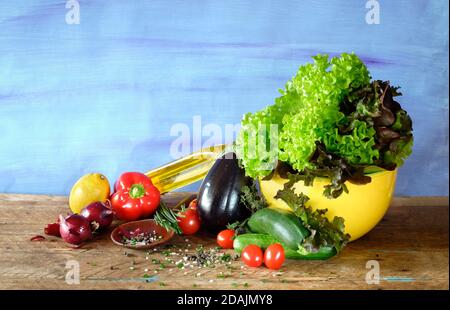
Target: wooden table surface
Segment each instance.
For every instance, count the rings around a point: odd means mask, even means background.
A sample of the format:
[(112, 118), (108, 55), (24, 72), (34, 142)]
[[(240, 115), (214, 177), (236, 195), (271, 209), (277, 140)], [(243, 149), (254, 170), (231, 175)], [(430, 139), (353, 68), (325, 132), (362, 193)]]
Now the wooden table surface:
[[(66, 214), (68, 210), (67, 197), (0, 194), (0, 289), (227, 289), (438, 289), (449, 289), (449, 213), (447, 197), (401, 197), (395, 198), (389, 211), (379, 225), (364, 237), (352, 243), (338, 256), (326, 261), (286, 261), (280, 272), (271, 271), (265, 268), (247, 268), (238, 260), (229, 264), (221, 264), (213, 268), (190, 268), (180, 269), (169, 264), (162, 268), (154, 260), (164, 261), (165, 257), (161, 250), (149, 254), (145, 251), (127, 250), (113, 244), (107, 232), (79, 249), (70, 248), (57, 238), (50, 237), (43, 241), (29, 241), (32, 236), (43, 233), (44, 224), (54, 221), (59, 213)], [(207, 247), (215, 247), (213, 236), (202, 234), (195, 237), (176, 237), (170, 242), (175, 245), (170, 251), (190, 254), (199, 243)], [(380, 284), (367, 284), (366, 279), (369, 261), (377, 261), (380, 269)], [(68, 268), (74, 261), (79, 264), (80, 284), (70, 284), (66, 283), (66, 273), (75, 269)], [(164, 198), (173, 205), (187, 193), (174, 193)]]

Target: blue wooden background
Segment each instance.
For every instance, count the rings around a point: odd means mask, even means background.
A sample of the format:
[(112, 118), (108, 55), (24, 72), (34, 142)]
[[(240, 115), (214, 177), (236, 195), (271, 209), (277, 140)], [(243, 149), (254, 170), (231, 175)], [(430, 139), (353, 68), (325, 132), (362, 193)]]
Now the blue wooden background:
[(169, 147), (174, 138), (170, 136), (170, 127), (177, 122), (192, 124), (192, 115), (201, 115), (203, 123), (236, 124), (244, 112), (257, 110), (273, 102), (280, 88), (310, 56), (320, 52), (332, 54), (354, 51), (367, 62), (374, 78), (387, 79), (402, 87), (404, 95), (400, 100), (414, 119), (415, 141), (414, 153), (400, 170), (397, 195), (448, 195), (449, 176), (448, 171), (448, 90), (448, 0), (380, 0), (381, 22), (378, 26), (365, 23), (365, 0), (321, 1), (230, 0), (224, 1), (152, 1), (134, 0), (120, 1), (80, 0), (80, 25), (66, 25), (66, 1), (46, 0), (0, 0), (0, 192), (66, 194), (75, 180), (84, 173), (100, 170), (113, 181), (122, 171), (132, 170), (145, 171), (171, 160)]

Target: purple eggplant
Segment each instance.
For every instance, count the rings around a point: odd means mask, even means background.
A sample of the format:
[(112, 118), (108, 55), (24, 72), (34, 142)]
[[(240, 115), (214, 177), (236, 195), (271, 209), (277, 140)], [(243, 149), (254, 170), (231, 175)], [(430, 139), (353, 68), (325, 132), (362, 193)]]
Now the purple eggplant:
[(250, 216), (250, 211), (240, 201), (241, 191), (244, 186), (248, 186), (252, 184), (252, 179), (245, 176), (245, 172), (239, 165), (235, 153), (228, 153), (217, 159), (205, 178), (199, 190), (197, 209), (203, 227), (212, 232), (216, 232), (237, 221), (240, 221)]

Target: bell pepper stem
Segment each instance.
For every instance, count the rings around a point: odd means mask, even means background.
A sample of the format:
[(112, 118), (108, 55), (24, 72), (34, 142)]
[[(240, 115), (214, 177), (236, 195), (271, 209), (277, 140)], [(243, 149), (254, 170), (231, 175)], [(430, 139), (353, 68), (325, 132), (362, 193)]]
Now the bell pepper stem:
[(129, 196), (134, 199), (138, 199), (143, 197), (145, 194), (145, 189), (143, 185), (141, 184), (133, 184), (130, 189), (129, 192)]

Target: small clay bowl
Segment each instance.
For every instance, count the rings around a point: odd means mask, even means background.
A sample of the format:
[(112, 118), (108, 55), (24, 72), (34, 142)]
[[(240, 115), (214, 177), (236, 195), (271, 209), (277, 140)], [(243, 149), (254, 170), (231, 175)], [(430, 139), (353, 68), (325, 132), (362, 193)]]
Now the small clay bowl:
[[(120, 225), (113, 230), (111, 234), (111, 239), (115, 244), (132, 249), (144, 250), (152, 248), (160, 245), (170, 240), (174, 235), (174, 231), (168, 231), (164, 228), (159, 225), (152, 219), (146, 219), (144, 220), (134, 221), (125, 223)], [(162, 236), (162, 238), (149, 244), (141, 245), (136, 245), (126, 244), (122, 242), (123, 231), (132, 232), (139, 228), (141, 233), (150, 233), (154, 232), (157, 236)]]

